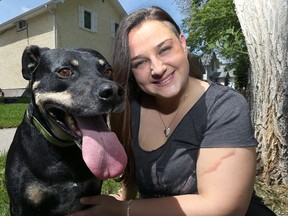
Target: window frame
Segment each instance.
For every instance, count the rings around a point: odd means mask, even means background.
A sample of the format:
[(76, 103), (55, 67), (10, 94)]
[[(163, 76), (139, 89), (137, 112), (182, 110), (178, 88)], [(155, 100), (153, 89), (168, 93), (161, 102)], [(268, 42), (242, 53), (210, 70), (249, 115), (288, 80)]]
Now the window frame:
[(114, 38), (116, 37), (116, 33), (119, 26), (119, 22), (117, 22), (117, 21), (112, 19), (111, 22), (111, 37)]
[[(79, 8), (79, 27), (85, 30), (93, 32), (98, 32), (98, 20), (97, 13), (94, 11), (84, 7), (80, 5)], [(85, 22), (85, 14), (86, 14), (89, 13), (91, 18), (90, 22), (91, 26), (91, 28), (85, 27), (87, 26)]]

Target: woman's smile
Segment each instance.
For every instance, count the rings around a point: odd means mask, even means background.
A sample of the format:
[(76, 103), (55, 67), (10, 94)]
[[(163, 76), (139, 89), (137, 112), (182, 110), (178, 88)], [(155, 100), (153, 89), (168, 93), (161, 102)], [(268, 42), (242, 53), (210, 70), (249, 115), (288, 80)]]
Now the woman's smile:
[(154, 81), (153, 83), (159, 85), (157, 86), (161, 87), (165, 86), (169, 84), (173, 81), (175, 71), (169, 74), (170, 75), (165, 76), (159, 80)]

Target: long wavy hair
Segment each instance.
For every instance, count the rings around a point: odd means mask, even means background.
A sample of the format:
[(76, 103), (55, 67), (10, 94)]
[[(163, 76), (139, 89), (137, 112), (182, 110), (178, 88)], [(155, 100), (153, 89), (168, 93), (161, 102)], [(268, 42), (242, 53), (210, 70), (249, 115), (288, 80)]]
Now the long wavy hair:
[(124, 147), (128, 156), (128, 164), (124, 174), (122, 177), (124, 185), (127, 185), (135, 180), (135, 167), (134, 156), (132, 148), (131, 123), (131, 109), (130, 107), (131, 101), (135, 99), (141, 92), (134, 78), (131, 70), (130, 51), (129, 52), (128, 36), (131, 30), (141, 25), (145, 21), (149, 21), (154, 20), (163, 22), (165, 24), (178, 36), (180, 35), (180, 28), (169, 14), (164, 10), (159, 7), (154, 6), (143, 9), (141, 9), (125, 17), (121, 22), (117, 31), (112, 65), (113, 71), (113, 79), (117, 82), (124, 88), (126, 96), (126, 105), (125, 110), (121, 113), (111, 114), (110, 119), (111, 129), (117, 134), (118, 138)]

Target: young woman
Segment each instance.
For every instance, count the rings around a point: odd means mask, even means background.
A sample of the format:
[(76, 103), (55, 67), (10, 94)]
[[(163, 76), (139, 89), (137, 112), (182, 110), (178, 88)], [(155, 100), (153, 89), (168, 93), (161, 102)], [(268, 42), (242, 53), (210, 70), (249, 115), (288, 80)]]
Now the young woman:
[[(253, 135), (250, 119), (249, 108), (244, 98), (239, 94), (230, 88), (217, 85), (211, 82), (205, 82), (194, 77), (193, 71), (189, 71), (188, 53), (185, 39), (176, 23), (165, 11), (158, 7), (152, 7), (134, 12), (126, 17), (121, 23), (117, 34), (113, 64), (115, 73), (113, 78), (125, 87), (127, 98), (127, 104), (124, 112), (111, 117), (112, 130), (116, 132), (121, 142), (125, 145), (129, 160), (129, 164), (124, 175), (123, 187), (118, 196), (99, 196), (82, 198), (81, 203), (94, 206), (92, 208), (73, 214), (74, 216), (87, 215), (121, 215), (126, 216), (155, 215), (189, 215), (194, 216), (231, 215), (235, 216), (250, 215), (256, 216), (275, 215), (253, 194), (256, 160), (255, 148), (257, 142)], [(140, 198), (134, 199), (138, 189)]]

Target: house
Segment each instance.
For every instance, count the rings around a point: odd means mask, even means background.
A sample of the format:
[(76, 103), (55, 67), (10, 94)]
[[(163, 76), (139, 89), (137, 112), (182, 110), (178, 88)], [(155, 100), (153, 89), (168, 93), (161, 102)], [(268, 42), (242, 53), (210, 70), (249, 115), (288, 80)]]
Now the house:
[(9, 97), (20, 96), (27, 87), (28, 82), (22, 78), (21, 69), (21, 59), (23, 51), (27, 45), (37, 45), (41, 47), (55, 48), (66, 47), (76, 48), (80, 47), (87, 48), (92, 48), (103, 54), (110, 63), (112, 59), (113, 47), (115, 37), (115, 33), (121, 19), (127, 14), (121, 5), (117, 0), (51, 0), (18, 16), (0, 25), (0, 86), (5, 96)]
[(219, 84), (226, 86), (231, 86), (229, 87), (235, 88), (235, 79), (234, 70), (229, 69), (228, 64), (221, 64), (218, 59), (215, 53), (213, 52), (210, 54), (203, 54), (201, 57), (201, 61), (203, 65), (205, 73), (203, 75), (203, 80), (210, 80)]

